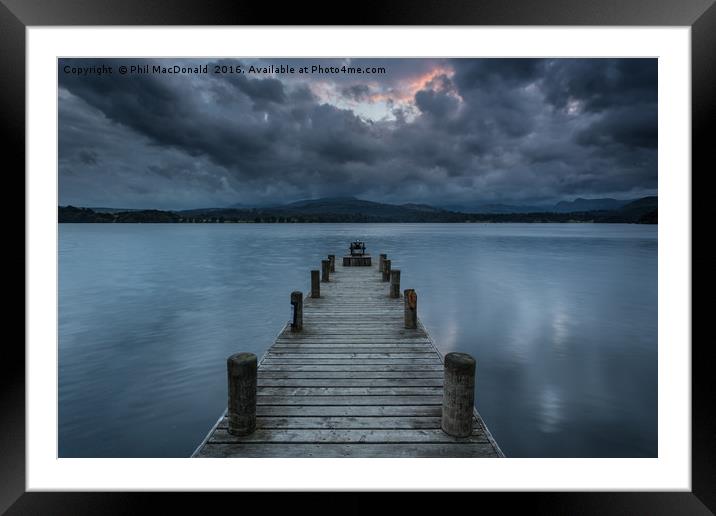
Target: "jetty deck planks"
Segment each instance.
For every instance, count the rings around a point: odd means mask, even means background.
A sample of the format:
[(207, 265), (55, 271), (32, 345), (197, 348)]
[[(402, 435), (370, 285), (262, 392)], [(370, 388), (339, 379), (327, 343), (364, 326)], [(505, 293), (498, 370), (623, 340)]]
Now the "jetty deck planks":
[(404, 329), (404, 299), (389, 298), (389, 283), (383, 281), (377, 265), (359, 267), (336, 264), (329, 281), (320, 283), (320, 298), (306, 297), (303, 306), (303, 330), (293, 333), (288, 323), (258, 365), (256, 432), (242, 437), (230, 435), (225, 413), (194, 453), (193, 457), (499, 457), (503, 455), (478, 413), (474, 413), (472, 435), (460, 438), (450, 436), (441, 430), (443, 359), (420, 321), (415, 329)]

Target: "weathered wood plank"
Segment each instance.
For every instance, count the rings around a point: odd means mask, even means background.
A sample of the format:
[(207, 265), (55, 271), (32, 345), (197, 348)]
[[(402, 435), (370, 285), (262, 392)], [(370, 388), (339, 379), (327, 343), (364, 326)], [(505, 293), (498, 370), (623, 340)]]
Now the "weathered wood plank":
[[(440, 429), (441, 423), (440, 417), (430, 416), (406, 416), (402, 417), (394, 416), (335, 416), (313, 417), (300, 416), (286, 417), (265, 416), (257, 418), (257, 428), (266, 429), (351, 429)], [(226, 429), (228, 425), (227, 418), (224, 418), (217, 427)]]
[(271, 349), (271, 354), (286, 353), (434, 353), (434, 349), (427, 345), (420, 346), (405, 344), (395, 344), (375, 345), (371, 347), (366, 347), (363, 345), (350, 344), (332, 345), (274, 345)]
[(433, 345), (427, 338), (417, 339), (386, 339), (382, 338), (370, 339), (353, 339), (345, 337), (330, 339), (305, 339), (301, 340), (295, 339), (278, 339), (271, 349), (290, 347), (309, 347), (313, 346), (320, 347), (336, 348), (353, 346), (366, 347), (388, 347), (392, 346), (401, 347), (427, 347), (432, 349)]
[(344, 352), (334, 351), (330, 353), (322, 352), (300, 351), (287, 351), (280, 350), (268, 352), (267, 358), (282, 360), (290, 359), (313, 360), (337, 360), (354, 359), (358, 360), (369, 359), (419, 359), (424, 360), (428, 359), (432, 361), (439, 360), (433, 351), (410, 352), (406, 351), (400, 352), (367, 353), (355, 352)]
[(261, 369), (268, 371), (362, 371), (366, 372), (393, 371), (437, 371), (442, 372), (442, 365), (434, 364), (417, 364), (413, 363), (409, 364), (383, 364), (361, 365), (355, 364), (345, 365), (327, 364), (317, 365), (313, 364), (309, 365), (299, 364), (274, 364), (264, 361), (261, 365)]
[(279, 405), (257, 405), (257, 416), (349, 416), (361, 417), (368, 416), (441, 416), (441, 405), (337, 405), (323, 405), (301, 406)]
[(257, 405), (297, 405), (301, 406), (320, 405), (380, 405), (384, 406), (389, 405), (442, 405), (442, 395), (420, 395), (416, 396), (406, 395), (364, 396), (309, 396), (291, 395), (287, 396), (269, 395), (263, 395), (259, 394), (257, 397)]
[[(400, 310), (396, 307), (385, 304), (381, 301), (376, 302), (368, 301), (372, 311), (365, 312), (366, 303), (354, 304), (341, 304), (333, 300), (334, 302), (330, 311), (322, 312), (310, 312), (309, 317), (316, 322), (322, 322), (326, 323), (331, 320), (347, 322), (355, 321), (359, 323), (368, 325), (375, 324), (399, 323)], [(374, 320), (365, 318), (366, 315), (377, 318)]]
[(364, 317), (366, 313), (379, 316), (381, 321), (400, 320), (400, 309), (391, 305), (390, 301), (383, 306), (375, 307), (371, 310), (366, 310), (366, 303), (361, 303), (355, 306), (360, 311), (350, 311), (339, 308), (341, 306), (333, 302), (333, 309), (322, 312), (317, 309), (313, 310), (307, 315), (310, 319), (318, 321), (342, 320), (347, 321), (355, 321), (363, 323), (367, 323), (372, 322)]
[(387, 457), (394, 458), (463, 457), (474, 458), (483, 457), (494, 457), (498, 456), (490, 443), (442, 443), (376, 444), (372, 443), (362, 444), (338, 444), (322, 443), (318, 444), (276, 443), (264, 444), (242, 443), (240, 444), (206, 444), (196, 456), (201, 457), (281, 457), (285, 458), (304, 457), (328, 458), (351, 457), (373, 458)]
[(420, 365), (423, 364), (440, 364), (439, 359), (433, 358), (408, 358), (402, 359), (398, 358), (386, 359), (361, 359), (357, 358), (331, 359), (326, 358), (313, 360), (308, 358), (275, 358), (268, 356), (264, 359), (263, 364), (270, 365), (320, 365), (324, 366), (339, 365), (365, 365), (369, 366), (374, 365), (389, 365), (412, 364)]
[(327, 429), (323, 428), (311, 429), (258, 429), (248, 436), (235, 436), (229, 433), (227, 427), (218, 427), (208, 442), (213, 443), (304, 443), (308, 444), (313, 443), (488, 443), (487, 438), (481, 433), (464, 437), (453, 437), (438, 429)]
[(309, 316), (316, 322), (321, 322), (328, 323), (330, 319), (348, 322), (353, 321), (357, 321), (361, 324), (368, 325), (382, 325), (399, 324), (399, 317), (400, 311), (388, 306), (384, 306), (380, 303), (376, 303), (374, 307), (376, 311), (373, 315), (376, 319), (359, 318), (363, 315), (361, 305), (342, 305), (341, 308), (346, 313), (335, 312), (331, 315), (318, 315), (310, 314)]
[[(377, 315), (375, 319), (360, 319), (353, 317), (345, 317), (345, 318), (333, 316), (329, 317), (314, 318), (309, 316), (309, 318), (314, 324), (327, 326), (329, 325), (351, 327), (358, 325), (364, 327), (400, 327), (401, 320), (398, 316), (399, 312), (395, 312), (394, 316), (388, 317)], [(359, 311), (359, 306), (355, 308)]]
[(393, 357), (364, 357), (358, 356), (354, 357), (349, 354), (343, 353), (333, 357), (312, 357), (311, 354), (296, 354), (296, 356), (288, 356), (267, 354), (264, 359), (264, 363), (271, 363), (276, 364), (281, 363), (300, 364), (322, 364), (326, 365), (337, 364), (381, 364), (385, 365), (394, 364), (427, 364), (432, 363), (441, 364), (440, 359), (434, 354), (422, 354), (418, 357), (405, 357), (400, 355)]
[(369, 380), (376, 379), (438, 379), (442, 380), (443, 376), (442, 370), (387, 371), (298, 371), (288, 370), (288, 371), (260, 369), (258, 375), (259, 383), (263, 378), (270, 379), (346, 379), (348, 380), (361, 379)]
[(398, 338), (392, 337), (366, 337), (356, 336), (338, 335), (329, 337), (313, 336), (302, 339), (298, 338), (292, 338), (283, 336), (276, 340), (276, 344), (281, 345), (304, 344), (345, 344), (368, 345), (373, 343), (380, 344), (394, 344), (417, 345), (431, 344), (425, 337), (418, 337), (414, 338), (402, 337)]
[(258, 396), (315, 396), (319, 397), (328, 396), (401, 396), (409, 395), (416, 396), (430, 395), (437, 396), (442, 396), (442, 386), (432, 387), (408, 387), (404, 386), (390, 387), (358, 387), (354, 386), (348, 387), (291, 387), (285, 386), (277, 387), (273, 387), (262, 386), (257, 389)]
[(390, 379), (382, 378), (344, 378), (312, 379), (260, 378), (258, 381), (258, 388), (267, 387), (371, 387), (437, 387), (442, 388), (443, 382), (443, 378), (420, 378), (416, 379), (406, 378), (394, 378)]
[(306, 325), (300, 333), (301, 335), (294, 334), (292, 337), (286, 334), (282, 335), (282, 338), (292, 338), (296, 341), (306, 337), (336, 338), (337, 337), (363, 339), (370, 339), (374, 337), (379, 337), (391, 339), (395, 339), (425, 338), (425, 334), (411, 330), (386, 329), (384, 330), (378, 329), (362, 330), (355, 334), (338, 330), (331, 329), (321, 330)]
[(320, 320), (325, 320), (337, 318), (348, 320), (365, 321), (364, 316), (374, 316), (384, 318), (387, 320), (399, 319), (400, 309), (387, 305), (372, 305), (371, 309), (367, 310), (365, 305), (362, 306), (358, 305), (350, 308), (346, 306), (340, 305), (334, 303), (332, 309), (324, 312), (313, 311), (308, 315), (313, 319)]

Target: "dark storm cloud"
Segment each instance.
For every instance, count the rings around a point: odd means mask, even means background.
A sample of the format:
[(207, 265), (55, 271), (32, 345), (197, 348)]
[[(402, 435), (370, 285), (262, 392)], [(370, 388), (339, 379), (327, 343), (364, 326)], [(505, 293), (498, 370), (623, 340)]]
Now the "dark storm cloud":
[(312, 158), (317, 161), (326, 161), (337, 164), (344, 164), (348, 162), (360, 162), (370, 164), (374, 163), (383, 157), (385, 150), (383, 143), (378, 136), (378, 131), (348, 110), (341, 110), (327, 104), (322, 104), (314, 107), (308, 114), (311, 124), (311, 128), (296, 136), (300, 139), (302, 150), (312, 153)]
[(632, 106), (628, 107), (616, 108), (608, 111), (590, 126), (577, 134), (576, 141), (582, 145), (601, 146), (610, 146), (616, 144), (629, 148), (643, 147), (656, 150), (657, 144), (657, 115), (656, 110), (647, 110)]
[[(358, 78), (354, 75), (282, 76), (240, 74), (75, 76), (61, 72), (64, 64), (90, 66), (92, 60), (62, 60), (60, 75), (60, 203), (174, 208), (279, 202), (329, 195), (354, 195), (380, 201), (468, 205), (483, 202), (553, 202), (564, 198), (612, 195), (626, 197), (656, 192), (657, 93), (656, 60), (608, 59), (543, 60), (539, 59), (375, 60), (331, 60), (331, 65), (384, 66), (389, 73)], [(222, 65), (271, 64), (307, 65), (315, 61), (269, 60), (216, 61)], [(103, 60), (93, 64), (145, 64), (145, 60)]]
[(549, 61), (545, 67), (544, 91), (547, 100), (557, 107), (564, 108), (570, 99), (582, 102), (585, 110), (599, 112), (621, 106), (630, 106), (640, 104), (655, 104), (657, 100), (657, 77), (658, 70), (657, 59), (566, 59)]
[(450, 95), (443, 92), (431, 90), (421, 90), (415, 94), (415, 102), (417, 106), (423, 113), (427, 113), (438, 118), (442, 118), (456, 111), (459, 105), (458, 99)]
[(539, 115), (544, 106), (544, 102), (537, 89), (530, 90), (528, 86), (536, 81), (543, 66), (542, 60), (522, 59), (494, 59), (492, 60), (458, 60), (455, 67), (456, 73), (452, 80), (465, 102), (462, 123), (453, 126), (453, 131), (463, 134), (477, 136), (486, 143), (497, 146), (507, 138), (517, 138), (529, 134), (539, 120)]
[[(260, 108), (264, 103), (271, 102), (281, 104), (286, 101), (286, 96), (283, 84), (280, 80), (273, 78), (250, 78), (243, 74), (229, 73), (216, 77), (223, 79), (233, 86), (240, 92), (244, 94), (254, 102), (256, 108)], [(210, 63), (210, 66), (218, 65), (219, 66), (235, 66), (239, 63), (233, 60), (220, 60)]]
[[(275, 79), (248, 79), (244, 77), (225, 76), (207, 81), (205, 92), (213, 94), (214, 105), (196, 99), (199, 88), (195, 88), (184, 78), (159, 79), (154, 76), (119, 77), (115, 80), (106, 80), (102, 76), (79, 77), (61, 74), (60, 86), (99, 111), (110, 120), (120, 123), (151, 139), (157, 144), (175, 146), (193, 156), (206, 155), (223, 165), (235, 164), (237, 155), (250, 157), (270, 147), (276, 128), (260, 123), (271, 109), (259, 115), (250, 113), (258, 108), (266, 108), (268, 104), (285, 102), (286, 96), (281, 82)], [(312, 97), (303, 89), (295, 93), (309, 103)], [(294, 110), (299, 117), (301, 110)], [(233, 112), (237, 117), (228, 117)], [(228, 106), (230, 111), (221, 110)]]
[(479, 59), (475, 60), (467, 59), (456, 60), (456, 72), (455, 82), (461, 91), (469, 91), (477, 89), (514, 88), (533, 81), (541, 75), (545, 65), (545, 61), (540, 59), (529, 59), (515, 58), (513, 59)]

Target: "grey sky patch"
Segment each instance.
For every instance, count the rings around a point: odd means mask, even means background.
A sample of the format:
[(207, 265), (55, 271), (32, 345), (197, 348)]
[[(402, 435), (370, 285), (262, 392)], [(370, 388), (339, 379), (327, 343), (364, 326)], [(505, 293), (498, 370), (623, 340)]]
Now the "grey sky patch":
[(92, 150), (83, 150), (79, 152), (78, 158), (80, 162), (86, 165), (95, 165), (98, 163), (99, 159), (97, 152)]
[(341, 90), (344, 97), (345, 97), (358, 102), (363, 101), (368, 99), (371, 91), (369, 87), (365, 84), (357, 84), (347, 87), (345, 87)]

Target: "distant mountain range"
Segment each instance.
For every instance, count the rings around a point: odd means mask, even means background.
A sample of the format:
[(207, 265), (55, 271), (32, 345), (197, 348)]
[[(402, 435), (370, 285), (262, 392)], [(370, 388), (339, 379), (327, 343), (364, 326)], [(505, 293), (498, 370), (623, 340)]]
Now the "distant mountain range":
[(461, 212), (420, 204), (411, 203), (397, 205), (363, 200), (352, 197), (338, 197), (299, 201), (283, 205), (259, 208), (210, 208), (174, 211), (150, 210), (120, 210), (108, 208), (91, 209), (68, 206), (59, 208), (59, 222), (66, 222), (394, 222), (599, 222), (658, 223), (658, 198), (654, 196), (627, 201), (611, 199), (579, 199), (569, 202), (560, 202), (550, 208), (525, 207), (511, 211), (509, 205), (490, 205), (494, 211)]
[(378, 217), (403, 217), (412, 215), (416, 212), (423, 213), (447, 213), (449, 211), (427, 205), (410, 203), (398, 205), (363, 200), (353, 197), (334, 197), (299, 201), (280, 206), (271, 207), (270, 210), (279, 213), (330, 214), (365, 214)]
[(125, 208), (119, 208), (97, 207), (90, 207), (88, 208), (97, 213), (107, 213), (111, 214), (123, 212), (142, 211), (141, 209)]
[(590, 199), (578, 198), (573, 201), (562, 201), (552, 205), (527, 205), (493, 204), (459, 205), (446, 206), (446, 208), (455, 211), (469, 213), (542, 213), (546, 212), (561, 213), (565, 213), (586, 211), (615, 210), (621, 208), (634, 200), (619, 200), (611, 198), (602, 198)]
[(624, 200), (620, 200), (609, 198), (588, 199), (578, 198), (573, 201), (564, 201), (557, 203), (554, 207), (554, 211), (560, 213), (564, 213), (582, 211), (611, 210), (617, 210), (634, 201)]
[(443, 206), (444, 209), (457, 212), (468, 213), (492, 213), (497, 214), (501, 213), (505, 214), (510, 213), (533, 213), (549, 211), (552, 207), (538, 206), (501, 204), (495, 203), (497, 204), (451, 205), (447, 205)]

